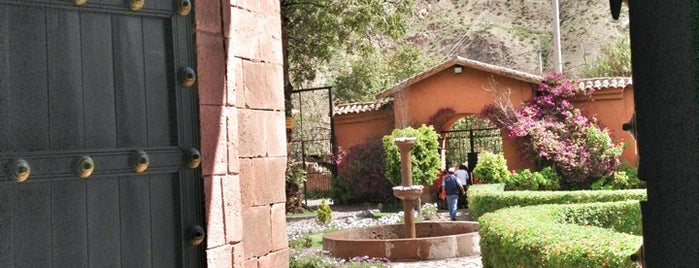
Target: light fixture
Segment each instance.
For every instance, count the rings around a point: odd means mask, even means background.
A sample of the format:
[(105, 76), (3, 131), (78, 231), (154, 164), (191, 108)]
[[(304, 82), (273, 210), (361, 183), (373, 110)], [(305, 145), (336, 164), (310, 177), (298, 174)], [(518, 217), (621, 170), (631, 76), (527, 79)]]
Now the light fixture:
[(457, 74), (458, 74), (462, 73), (463, 69), (462, 70), (462, 66), (456, 65), (454, 68), (454, 73)]

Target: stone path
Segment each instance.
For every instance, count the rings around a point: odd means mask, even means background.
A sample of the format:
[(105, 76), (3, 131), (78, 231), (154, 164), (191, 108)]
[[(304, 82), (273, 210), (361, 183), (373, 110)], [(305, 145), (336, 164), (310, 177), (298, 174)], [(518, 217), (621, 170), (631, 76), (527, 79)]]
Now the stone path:
[(398, 268), (426, 268), (430, 267), (449, 268), (479, 268), (483, 267), (481, 261), (481, 256), (471, 256), (467, 257), (453, 258), (448, 259), (436, 260), (413, 262), (394, 262), (390, 264), (391, 267)]

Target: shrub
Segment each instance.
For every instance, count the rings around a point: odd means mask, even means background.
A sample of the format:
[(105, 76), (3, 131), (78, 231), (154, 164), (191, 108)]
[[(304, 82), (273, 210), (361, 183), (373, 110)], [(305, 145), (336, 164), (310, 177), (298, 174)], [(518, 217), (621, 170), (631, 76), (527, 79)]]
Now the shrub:
[(558, 174), (562, 175), (561, 186), (565, 189), (588, 189), (591, 183), (608, 174), (612, 174), (619, 165), (623, 145), (612, 142), (608, 130), (599, 126), (595, 118), (583, 115), (582, 111), (574, 106), (568, 99), (580, 95), (590, 95), (595, 89), (580, 89), (572, 86), (570, 82), (565, 81), (565, 77), (559, 73), (550, 73), (545, 78), (532, 92), (532, 98), (520, 108), (515, 109), (510, 106), (491, 104), (484, 108), (481, 115), (490, 119), (501, 129), (507, 131), (511, 137), (521, 138), (526, 142), (522, 143), (525, 154), (534, 156), (538, 163), (553, 166)]
[(479, 159), (477, 164), (473, 171), (474, 176), (480, 181), (486, 183), (506, 183), (509, 179), (509, 173), (506, 161), (502, 153), (496, 154), (486, 151), (482, 151), (479, 155)]
[[(641, 236), (618, 232), (614, 230), (640, 230), (640, 207), (638, 201), (628, 201), (575, 205), (547, 205), (509, 208), (485, 215), (479, 220), (479, 228), (482, 262), (485, 267), (637, 267), (628, 256), (636, 251), (642, 241)], [(615, 215), (605, 218), (605, 214)], [(621, 218), (621, 220), (609, 220), (614, 218)]]
[(587, 64), (582, 74), (586, 77), (609, 77), (616, 76), (629, 77), (632, 75), (631, 66), (631, 60), (630, 41), (627, 35), (622, 38), (612, 43), (606, 44), (602, 46), (600, 56), (590, 64)]
[(383, 152), (383, 144), (379, 140), (358, 145), (351, 148), (346, 152), (342, 152), (342, 160), (338, 162), (338, 175), (331, 182), (333, 200), (339, 204), (359, 202), (370, 202), (389, 203), (395, 201), (391, 188), (391, 184), (386, 178), (384, 174), (386, 166), (385, 155), (377, 152)]
[(623, 171), (618, 171), (613, 174), (608, 175), (604, 176), (592, 184), (591, 187), (594, 190), (606, 190), (627, 189), (644, 188), (644, 183), (638, 179), (637, 174), (637, 169), (633, 167), (626, 167), (621, 170)]
[(427, 186), (432, 185), (433, 181), (437, 178), (433, 175), (438, 173), (440, 164), (440, 156), (438, 150), (438, 135), (434, 130), (432, 126), (427, 126), (423, 124), (420, 128), (416, 129), (409, 127), (402, 129), (396, 129), (389, 135), (383, 137), (383, 144), (386, 160), (386, 170), (385, 174), (389, 181), (394, 185), (401, 185), (400, 151), (393, 141), (397, 138), (402, 137), (416, 137), (415, 143), (411, 150), (412, 179), (414, 185), (423, 185)]
[(327, 203), (325, 199), (322, 199), (321, 203), (318, 207), (317, 212), (317, 216), (316, 218), (319, 223), (323, 224), (327, 224), (331, 222), (332, 218), (332, 211), (330, 207)]
[(285, 185), (286, 199), (286, 212), (296, 213), (302, 211), (303, 192), (300, 190), (306, 180), (306, 172), (300, 163), (291, 163), (287, 166), (286, 175), (285, 173), (286, 181)]
[(598, 202), (607, 202), (633, 200), (646, 200), (646, 190), (626, 190), (600, 191), (580, 190), (578, 191), (485, 191), (475, 192), (469, 191), (469, 214), (472, 218), (477, 219), (484, 214), (504, 208), (518, 206), (528, 206), (546, 204), (574, 204)]
[(560, 178), (550, 166), (540, 172), (538, 171), (532, 172), (528, 169), (521, 170), (510, 175), (509, 179), (506, 183), (506, 190), (557, 190), (560, 188), (559, 181)]

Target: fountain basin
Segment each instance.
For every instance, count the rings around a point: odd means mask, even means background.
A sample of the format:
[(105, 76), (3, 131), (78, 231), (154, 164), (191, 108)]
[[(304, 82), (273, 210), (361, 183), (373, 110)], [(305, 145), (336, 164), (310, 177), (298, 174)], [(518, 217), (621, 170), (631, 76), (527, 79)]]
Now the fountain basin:
[(416, 185), (412, 186), (396, 186), (392, 188), (394, 196), (402, 200), (417, 200), (422, 194), (423, 190), (423, 186), (421, 185)]
[(333, 256), (346, 259), (358, 256), (381, 257), (394, 261), (414, 261), (451, 258), (476, 255), (480, 254), (478, 227), (478, 222), (462, 221), (447, 222), (443, 221), (427, 221), (415, 223), (417, 238), (406, 238), (404, 224), (384, 225), (350, 229), (327, 233), (323, 237), (323, 249), (330, 252)]

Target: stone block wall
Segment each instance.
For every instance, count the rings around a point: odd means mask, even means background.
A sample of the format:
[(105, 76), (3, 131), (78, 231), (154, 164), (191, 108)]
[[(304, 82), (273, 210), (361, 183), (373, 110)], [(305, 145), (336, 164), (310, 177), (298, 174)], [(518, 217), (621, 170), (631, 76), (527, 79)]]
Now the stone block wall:
[(205, 194), (205, 211), (207, 226), (206, 254), (208, 267), (288, 267), (288, 251), (285, 230), (285, 206), (284, 175), (286, 164), (286, 149), (282, 65), (280, 8), (278, 0), (197, 0), (194, 6), (201, 135), (202, 171)]

